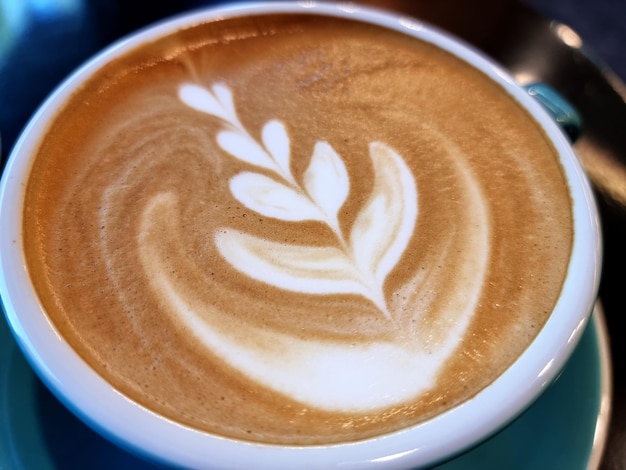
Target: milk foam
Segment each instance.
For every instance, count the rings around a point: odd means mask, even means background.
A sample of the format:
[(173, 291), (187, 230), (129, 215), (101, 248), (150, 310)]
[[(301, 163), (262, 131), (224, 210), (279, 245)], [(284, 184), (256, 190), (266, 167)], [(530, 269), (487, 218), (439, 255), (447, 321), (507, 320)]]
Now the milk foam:
[(417, 193), (412, 175), (400, 157), (391, 149), (380, 143), (370, 144), (370, 154), (377, 175), (372, 193), (358, 217), (347, 241), (339, 228), (337, 214), (349, 192), (349, 182), (345, 168), (332, 148), (327, 143), (318, 143), (305, 176), (306, 191), (290, 189), (260, 174), (245, 173), (235, 176), (232, 181), (240, 182), (242, 176), (247, 176), (245, 185), (231, 184), (231, 190), (235, 198), (257, 213), (278, 219), (291, 221), (316, 220), (327, 223), (337, 235), (339, 246), (315, 247), (278, 243), (224, 229), (216, 234), (216, 243), (221, 253), (234, 267), (253, 278), (292, 291), (317, 294), (352, 293), (363, 295), (375, 303), (389, 317), (382, 290), (385, 278), (399, 260), (412, 234), (417, 214)]
[[(217, 141), (224, 151), (252, 167), (232, 177), (229, 187), (233, 197), (249, 209), (266, 217), (295, 223), (311, 220), (326, 224), (336, 237), (336, 246), (309, 246), (269, 240), (224, 227), (215, 233), (214, 240), (220, 253), (235, 269), (259, 282), (290, 291), (318, 295), (351, 294), (366, 297), (391, 323), (407, 310), (407, 304), (390, 308), (383, 289), (386, 277), (400, 260), (414, 231), (418, 214), (418, 194), (414, 178), (402, 157), (384, 143), (373, 142), (368, 146), (375, 174), (374, 185), (352, 227), (343, 230), (338, 221), (338, 213), (350, 192), (350, 177), (340, 157), (328, 142), (317, 142), (300, 185), (291, 171), (290, 141), (285, 125), (275, 120), (265, 124), (260, 144), (242, 127), (236, 115), (230, 92), (224, 85), (215, 86), (212, 92), (195, 85), (182, 85), (179, 95), (182, 101), (195, 109), (222, 119), (227, 129), (218, 134)], [(170, 277), (162, 251), (152, 237), (154, 220), (176, 220), (176, 195), (169, 193), (157, 194), (143, 212), (138, 243), (142, 263), (154, 289), (172, 314), (198, 337), (211, 352), (254, 381), (300, 402), (323, 410), (365, 412), (404, 403), (435, 385), (437, 374), (460, 343), (478, 301), (489, 255), (487, 211), (477, 183), (461, 163), (463, 157), (455, 159), (467, 195), (472, 229), (467, 235), (467, 249), (471, 254), (457, 272), (456, 285), (439, 318), (447, 327), (437, 327), (439, 340), (425, 342), (423, 338), (433, 338), (432, 332), (422, 331), (412, 339), (400, 334), (395, 338), (364, 342), (346, 342), (300, 337), (240, 323), (236, 335), (220, 326), (221, 319), (215, 307), (186, 296)], [(411, 292), (420, 292), (419, 279), (414, 279), (406, 285)], [(272, 176), (254, 171), (254, 166), (269, 171)], [(424, 288), (433, 288), (425, 281)]]

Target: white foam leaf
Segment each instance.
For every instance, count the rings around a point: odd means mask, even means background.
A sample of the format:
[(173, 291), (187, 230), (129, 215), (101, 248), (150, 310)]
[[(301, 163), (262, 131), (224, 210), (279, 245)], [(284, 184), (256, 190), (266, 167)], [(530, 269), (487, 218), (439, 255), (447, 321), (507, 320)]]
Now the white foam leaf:
[(252, 235), (228, 229), (222, 229), (216, 233), (216, 244), (220, 253), (233, 267), (254, 279), (290, 291), (313, 294), (331, 294), (350, 293), (368, 296), (362, 283), (359, 274), (355, 269), (353, 264), (339, 248), (326, 246), (321, 247), (286, 244), (259, 238)]
[(370, 156), (374, 165), (375, 177), (373, 191), (364, 207), (358, 215), (353, 226), (350, 238), (350, 243), (353, 256), (362, 271), (372, 274), (381, 287), (385, 278), (398, 262), (413, 233), (417, 216), (417, 190), (413, 176), (401, 157), (384, 143), (374, 142), (370, 144)]
[(323, 220), (323, 217), (319, 210), (305, 195), (290, 187), (262, 174), (250, 172), (242, 172), (230, 179), (230, 189), (235, 198), (246, 207), (264, 216), (286, 221)]
[[(385, 144), (374, 142), (370, 144), (370, 154), (374, 167), (375, 179), (372, 193), (355, 220), (347, 243), (338, 221), (338, 215), (350, 192), (350, 179), (343, 161), (330, 144), (322, 141), (317, 142), (300, 186), (291, 173), (291, 144), (285, 125), (277, 120), (269, 120), (262, 129), (260, 143), (243, 127), (238, 119), (230, 89), (223, 84), (215, 84), (210, 91), (200, 86), (187, 83), (178, 88), (180, 99), (191, 107), (224, 119), (231, 125), (217, 134), (217, 143), (225, 151), (241, 161), (273, 172), (281, 181), (260, 173), (242, 172), (230, 180), (230, 192), (243, 205), (261, 215), (285, 221), (295, 222), (309, 220), (319, 221), (329, 226), (337, 236), (344, 265), (351, 266), (350, 275), (339, 282), (338, 278), (333, 281), (334, 286), (357, 279), (360, 293), (374, 302), (385, 315), (389, 316), (383, 289), (385, 278), (398, 262), (412, 235), (417, 215), (417, 192), (413, 176), (400, 156)], [(294, 257), (284, 260), (292, 263), (291, 268), (281, 273), (284, 281), (296, 266), (302, 271), (314, 272), (304, 256), (294, 256), (305, 252), (306, 246), (287, 250)], [(275, 260), (281, 261), (280, 255), (272, 255)], [(251, 256), (262, 256), (256, 252), (250, 251)], [(310, 247), (312, 251), (328, 248)], [(262, 265), (269, 267), (269, 257)]]
[[(205, 113), (213, 115), (224, 120), (229, 121), (231, 116), (227, 108), (225, 108), (223, 103), (218, 100), (210, 91), (203, 87), (192, 83), (185, 83), (179, 86), (179, 97), (183, 103), (192, 108)], [(230, 91), (227, 92), (230, 96)]]
[(232, 94), (230, 90), (226, 85), (217, 83), (212, 86), (214, 95), (224, 111), (227, 116), (228, 116), (228, 120), (234, 123), (239, 122), (233, 100)]
[(277, 171), (278, 167), (267, 152), (253, 139), (247, 134), (235, 131), (220, 131), (217, 136), (217, 142), (221, 148), (236, 158), (247, 163), (273, 171)]
[(291, 175), (290, 162), (290, 140), (283, 123), (277, 120), (269, 120), (262, 129), (262, 138), (264, 146), (269, 152), (278, 166), (281, 170), (281, 174), (289, 181), (294, 181)]
[(350, 187), (349, 177), (345, 166), (343, 162), (332, 146), (325, 142), (320, 141), (316, 143), (312, 157), (308, 167), (304, 175), (304, 185), (310, 196), (326, 215), (329, 221), (332, 225), (337, 226), (338, 211), (344, 203), (348, 195)]

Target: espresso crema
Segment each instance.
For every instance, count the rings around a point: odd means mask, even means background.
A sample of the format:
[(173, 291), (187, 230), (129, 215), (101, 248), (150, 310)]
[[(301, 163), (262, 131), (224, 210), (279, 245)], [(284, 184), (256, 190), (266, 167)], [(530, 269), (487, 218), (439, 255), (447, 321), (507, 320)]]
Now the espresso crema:
[(455, 57), (431, 45), (396, 32), (348, 20), (306, 15), (273, 15), (200, 24), (134, 50), (101, 69), (66, 103), (42, 140), (27, 191), (24, 219), (24, 242), (30, 274), (53, 324), (84, 360), (123, 394), (167, 418), (212, 433), (251, 441), (304, 445), (358, 440), (419, 423), (471, 398), (504, 372), (536, 336), (553, 309), (565, 276), (572, 243), (572, 216), (569, 192), (556, 152), (539, 126), (500, 86)]

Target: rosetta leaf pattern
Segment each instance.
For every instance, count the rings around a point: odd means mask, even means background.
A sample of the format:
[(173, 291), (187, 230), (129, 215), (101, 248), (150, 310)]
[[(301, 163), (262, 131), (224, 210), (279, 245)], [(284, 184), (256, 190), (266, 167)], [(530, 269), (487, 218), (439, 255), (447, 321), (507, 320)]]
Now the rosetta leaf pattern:
[(241, 172), (230, 179), (230, 191), (235, 195), (239, 202), (250, 209), (264, 216), (286, 221), (324, 220), (319, 208), (312, 203), (310, 199), (290, 186), (279, 182), (265, 175), (251, 172)]
[(402, 157), (386, 144), (377, 141), (369, 144), (369, 154), (375, 173), (373, 189), (357, 216), (346, 237), (339, 221), (339, 214), (350, 193), (350, 177), (342, 158), (328, 142), (318, 140), (299, 183), (292, 171), (290, 138), (285, 125), (279, 120), (270, 120), (262, 127), (260, 143), (249, 133), (239, 120), (230, 89), (222, 84), (216, 84), (210, 89), (186, 82), (179, 87), (179, 98), (187, 106), (221, 120), (225, 128), (216, 135), (216, 142), (225, 152), (239, 160), (264, 171), (243, 171), (230, 178), (229, 189), (234, 198), (247, 208), (263, 216), (287, 222), (317, 221), (326, 225), (336, 238), (335, 246), (310, 246), (276, 242), (226, 228), (220, 229), (215, 235), (215, 242), (219, 252), (234, 268), (254, 279), (283, 289), (311, 294), (356, 294), (369, 299), (387, 318), (391, 318), (383, 290), (385, 279), (399, 261), (413, 233), (417, 217), (417, 190), (413, 176)]
[(195, 84), (185, 83), (179, 87), (179, 98), (187, 105), (192, 108), (207, 114), (213, 115), (225, 121), (230, 122), (238, 121), (232, 98), (232, 94), (228, 88), (220, 84), (213, 85), (213, 93), (205, 88)]
[(343, 162), (333, 148), (327, 142), (317, 142), (308, 167), (304, 174), (304, 187), (313, 200), (317, 203), (325, 215), (328, 222), (335, 231), (339, 231), (339, 226), (337, 215), (347, 198), (350, 187), (348, 174)]
[(401, 157), (389, 147), (379, 142), (372, 142), (370, 146), (370, 152), (375, 171), (374, 190), (354, 223), (350, 237), (350, 245), (354, 251), (355, 258), (364, 272), (371, 272), (379, 283), (383, 281), (399, 260), (413, 232), (417, 213), (417, 193), (412, 175)]
[(262, 133), (263, 144), (275, 161), (283, 174), (290, 174), (290, 151), (289, 138), (286, 130), (282, 122), (275, 120), (270, 120), (264, 127)]
[(359, 273), (341, 249), (334, 247), (313, 247), (275, 242), (263, 239), (247, 234), (226, 229), (219, 232), (216, 238), (221, 252), (236, 268), (250, 272), (251, 277), (261, 281), (269, 278), (274, 279), (282, 285), (292, 289), (314, 294), (333, 293), (350, 293), (365, 294), (365, 288)]

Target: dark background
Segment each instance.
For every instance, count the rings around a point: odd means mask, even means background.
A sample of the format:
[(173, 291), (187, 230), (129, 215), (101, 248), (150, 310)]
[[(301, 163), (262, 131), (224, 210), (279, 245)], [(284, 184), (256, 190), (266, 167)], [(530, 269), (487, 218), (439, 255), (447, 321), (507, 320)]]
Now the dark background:
[[(443, 0), (389, 1), (380, 0), (362, 2), (408, 12), (449, 30), (480, 48), (514, 72), (526, 72), (553, 85), (578, 107), (587, 123), (582, 137), (576, 147), (596, 189), (604, 228), (605, 259), (600, 296), (605, 307), (613, 362), (613, 405), (610, 430), (602, 470), (626, 469), (626, 364), (622, 320), (626, 307), (623, 297), (625, 256), (623, 243), (626, 239), (626, 142), (623, 136), (626, 126), (625, 86), (626, 76), (626, 0)], [(178, 12), (215, 3), (201, 0), (155, 1), (91, 0), (0, 0), (0, 129), (3, 164), (19, 132), (36, 108), (58, 83), (80, 63), (112, 41), (138, 28)], [(564, 44), (556, 32), (559, 22), (569, 25), (583, 41), (583, 46)]]

